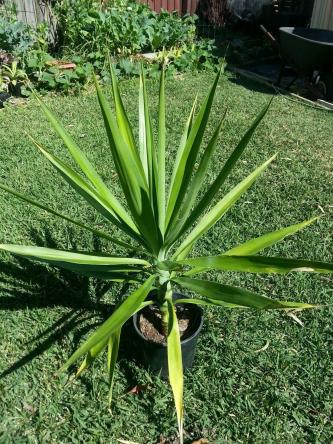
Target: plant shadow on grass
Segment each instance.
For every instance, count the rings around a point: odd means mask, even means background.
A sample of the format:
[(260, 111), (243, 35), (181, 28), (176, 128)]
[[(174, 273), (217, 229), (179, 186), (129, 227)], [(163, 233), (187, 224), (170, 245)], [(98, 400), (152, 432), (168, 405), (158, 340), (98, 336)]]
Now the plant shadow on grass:
[[(97, 327), (111, 315), (115, 308), (117, 302), (121, 300), (128, 288), (128, 284), (119, 285), (112, 282), (92, 279), (61, 268), (49, 267), (37, 262), (33, 262), (23, 258), (16, 257), (14, 261), (1, 264), (0, 277), (0, 283), (3, 287), (0, 299), (0, 310), (53, 309), (57, 307), (68, 308), (69, 312), (63, 315), (55, 322), (35, 337), (29, 340), (29, 344), (36, 343), (36, 347), (0, 374), (1, 379), (27, 364), (47, 350), (54, 344), (73, 331), (73, 353), (85, 335)], [(32, 244), (51, 248), (57, 248), (57, 243), (46, 228), (42, 236), (35, 230), (31, 231)], [(119, 357), (129, 358), (137, 358), (132, 354), (133, 346), (133, 334), (128, 326), (124, 333)], [(107, 303), (102, 300), (114, 286), (117, 290), (115, 295), (116, 303)], [(101, 251), (101, 246), (98, 239), (94, 239), (93, 245), (95, 253)], [(134, 379), (130, 371), (125, 371), (129, 383)], [(72, 242), (72, 249), (76, 250), (76, 245)], [(84, 378), (86, 386), (89, 383)]]
[(271, 86), (256, 81), (239, 75), (235, 76), (234, 75), (232, 76), (228, 76), (228, 80), (233, 84), (242, 86), (248, 90), (258, 92), (264, 94), (274, 95), (276, 94), (276, 90), (273, 85)]

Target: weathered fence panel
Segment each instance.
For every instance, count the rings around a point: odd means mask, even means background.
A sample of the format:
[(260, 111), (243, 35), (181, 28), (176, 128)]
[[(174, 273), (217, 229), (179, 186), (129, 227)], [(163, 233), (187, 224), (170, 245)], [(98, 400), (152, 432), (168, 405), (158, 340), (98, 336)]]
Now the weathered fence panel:
[(152, 10), (158, 12), (162, 9), (166, 10), (170, 12), (176, 11), (181, 14), (187, 13), (191, 14), (195, 13), (199, 2), (199, 0), (140, 0), (141, 2), (149, 5)]
[(51, 23), (53, 19), (52, 11), (47, 1), (39, 0), (6, 0), (2, 3), (9, 5), (15, 5), (17, 13), (17, 19), (35, 27), (38, 23), (45, 22)]
[(52, 11), (52, 8), (47, 0), (2, 0), (3, 7), (7, 5), (7, 6), (14, 5), (16, 10), (17, 19), (34, 27), (36, 27), (39, 23), (46, 22), (49, 27), (49, 37), (51, 41), (55, 41), (56, 31), (56, 20)]

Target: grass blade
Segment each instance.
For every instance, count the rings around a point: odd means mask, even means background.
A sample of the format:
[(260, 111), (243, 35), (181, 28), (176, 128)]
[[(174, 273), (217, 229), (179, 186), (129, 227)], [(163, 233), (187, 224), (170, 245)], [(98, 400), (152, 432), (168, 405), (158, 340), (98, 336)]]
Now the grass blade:
[(171, 300), (168, 300), (168, 318), (169, 316), (168, 329), (167, 347), (168, 357), (168, 364), (169, 378), (173, 393), (177, 416), (180, 440), (181, 444), (183, 441), (183, 374), (182, 355), (180, 337), (178, 322), (174, 306)]
[(251, 139), (256, 129), (266, 114), (271, 104), (272, 100), (271, 100), (262, 110), (236, 147), (235, 149), (225, 164), (222, 170), (203, 197), (196, 206), (189, 216), (181, 231), (180, 235), (186, 231), (191, 225), (193, 225), (203, 212), (211, 203), (230, 173), (236, 163), (241, 156)]
[(183, 276), (172, 280), (183, 287), (184, 287), (200, 294), (212, 300), (221, 301), (233, 304), (242, 305), (246, 307), (260, 309), (297, 309), (312, 308), (315, 306), (309, 304), (285, 301), (277, 301), (250, 291), (240, 288), (204, 280), (199, 280), (186, 277)]
[(264, 170), (268, 167), (271, 162), (275, 159), (276, 155), (275, 155), (260, 166), (235, 187), (223, 198), (205, 215), (203, 217), (198, 224), (185, 239), (174, 254), (172, 259), (177, 259), (182, 252), (187, 249), (195, 243), (197, 239), (207, 232), (225, 213), (244, 193), (255, 181)]
[(148, 278), (138, 289), (126, 298), (126, 299), (102, 325), (79, 347), (62, 367), (59, 371), (64, 371), (74, 363), (78, 359), (98, 343), (106, 339), (124, 324), (134, 313), (140, 309), (141, 303), (145, 300), (157, 276), (153, 275)]
[(254, 255), (255, 254), (270, 246), (274, 245), (278, 242), (282, 240), (287, 236), (292, 235), (301, 230), (305, 228), (314, 222), (319, 219), (319, 217), (315, 217), (311, 219), (285, 228), (284, 228), (265, 234), (257, 238), (250, 240), (223, 253), (223, 255), (238, 256)]
[(25, 202), (26, 202), (47, 212), (51, 214), (75, 225), (85, 230), (90, 231), (94, 235), (112, 242), (124, 248), (131, 249), (135, 250), (137, 248), (132, 245), (102, 232), (100, 230), (94, 229), (80, 222), (70, 218), (69, 217), (58, 212), (20, 193), (6, 186), (7, 185), (0, 184), (0, 189), (1, 189), (11, 194)]

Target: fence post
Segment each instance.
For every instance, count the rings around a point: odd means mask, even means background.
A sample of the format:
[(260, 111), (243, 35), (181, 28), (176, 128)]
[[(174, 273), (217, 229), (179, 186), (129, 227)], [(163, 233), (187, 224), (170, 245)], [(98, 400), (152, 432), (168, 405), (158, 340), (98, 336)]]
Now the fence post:
[(50, 24), (52, 17), (50, 6), (48, 0), (4, 0), (4, 3), (10, 4), (14, 4), (16, 8), (17, 14), (17, 19), (32, 26), (36, 27), (37, 24), (45, 21)]
[(16, 12), (17, 20), (25, 23), (31, 26), (36, 27), (39, 23), (46, 22), (49, 27), (49, 39), (52, 43), (56, 40), (56, 35), (57, 25), (55, 16), (53, 15), (51, 6), (49, 0), (3, 0), (3, 3), (10, 5), (14, 4), (16, 8)]

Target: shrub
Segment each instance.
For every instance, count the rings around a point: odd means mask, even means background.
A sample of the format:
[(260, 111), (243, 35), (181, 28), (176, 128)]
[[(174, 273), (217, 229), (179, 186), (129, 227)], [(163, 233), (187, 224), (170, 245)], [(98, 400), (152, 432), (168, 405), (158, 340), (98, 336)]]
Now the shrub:
[(130, 0), (123, 2), (113, 2), (105, 7), (99, 2), (88, 0), (64, 0), (54, 6), (58, 18), (62, 45), (69, 49), (74, 48), (92, 57), (95, 53), (98, 58), (102, 53), (103, 57), (107, 51), (114, 55), (119, 54), (129, 54), (146, 51), (152, 51), (185, 43), (192, 43), (195, 38), (195, 18), (191, 16), (179, 17), (178, 13), (171, 13), (164, 11), (158, 14), (150, 9), (147, 5)]
[[(73, 57), (71, 60), (73, 67), (65, 69), (64, 65), (66, 65), (69, 61), (57, 61), (49, 54), (43, 51), (37, 50), (33, 50), (29, 52), (24, 60), (24, 69), (31, 82), (41, 91), (48, 91), (52, 90), (64, 92), (79, 90), (84, 86), (90, 77), (93, 71), (93, 68), (91, 64), (83, 61), (81, 57)], [(28, 89), (25, 94), (29, 94)]]
[(48, 46), (47, 41), (47, 25), (43, 23), (41, 24), (35, 29), (29, 25), (17, 20), (16, 15), (14, 10), (4, 9), (6, 10), (0, 12), (0, 46), (1, 50), (8, 52), (20, 58), (24, 57), (31, 49), (41, 48), (46, 51)]

